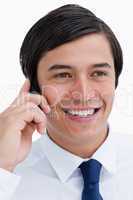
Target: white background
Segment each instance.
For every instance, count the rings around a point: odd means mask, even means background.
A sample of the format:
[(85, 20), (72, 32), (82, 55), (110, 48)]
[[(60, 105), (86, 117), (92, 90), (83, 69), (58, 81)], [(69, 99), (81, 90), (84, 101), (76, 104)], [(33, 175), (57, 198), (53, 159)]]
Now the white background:
[(21, 68), (19, 64), (19, 53), (20, 47), (25, 35), (32, 25), (49, 11), (59, 6), (69, 3), (76, 3), (81, 5), (93, 11), (96, 15), (104, 20), (113, 30), (121, 44), (124, 54), (124, 69), (122, 75), (121, 75), (118, 89), (116, 91), (116, 97), (113, 109), (110, 118), (109, 117), (110, 124), (114, 130), (125, 133), (129, 133), (133, 134), (133, 68), (133, 22), (132, 24), (133, 16), (133, 7), (130, 0), (123, 1), (121, 0), (79, 0), (72, 1), (66, 0), (47, 0), (49, 1), (41, 0), (21, 0), (23, 1), (15, 0), (10, 1), (8, 0), (0, 0), (0, 112), (2, 111), (11, 103), (18, 93), (21, 86), (25, 78), (22, 73)]

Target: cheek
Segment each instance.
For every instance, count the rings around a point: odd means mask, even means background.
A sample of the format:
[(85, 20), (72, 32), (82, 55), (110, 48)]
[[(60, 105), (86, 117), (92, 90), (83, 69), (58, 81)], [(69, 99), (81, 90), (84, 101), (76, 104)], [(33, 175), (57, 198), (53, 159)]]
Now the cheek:
[(106, 105), (107, 106), (111, 108), (114, 100), (115, 94), (115, 87), (109, 86), (111, 87), (107, 87), (105, 91), (104, 89), (102, 93), (102, 98)]
[(45, 98), (46, 97), (47, 100), (50, 106), (52, 107), (56, 106), (59, 102), (61, 102), (62, 99), (65, 94), (66, 91), (64, 87), (60, 86), (51, 85), (47, 85), (43, 87), (42, 94)]

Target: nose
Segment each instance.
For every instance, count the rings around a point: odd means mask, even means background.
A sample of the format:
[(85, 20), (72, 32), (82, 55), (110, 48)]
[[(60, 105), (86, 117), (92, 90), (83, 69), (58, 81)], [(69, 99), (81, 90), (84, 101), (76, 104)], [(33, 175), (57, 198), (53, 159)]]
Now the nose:
[(73, 100), (76, 104), (80, 104), (81, 103), (86, 105), (88, 101), (89, 100), (94, 98), (98, 95), (97, 94), (96, 88), (94, 83), (93, 85), (93, 82), (86, 77), (85, 76), (81, 76), (75, 80), (70, 90), (71, 96)]

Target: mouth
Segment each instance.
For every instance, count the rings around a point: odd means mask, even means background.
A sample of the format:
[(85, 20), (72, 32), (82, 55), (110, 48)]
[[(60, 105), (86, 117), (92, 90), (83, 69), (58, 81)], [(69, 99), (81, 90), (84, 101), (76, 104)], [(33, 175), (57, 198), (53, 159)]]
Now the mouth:
[(99, 108), (95, 108), (83, 109), (79, 110), (69, 109), (63, 109), (65, 108), (62, 109), (65, 113), (66, 114), (71, 117), (75, 117), (75, 119), (82, 118), (89, 118), (97, 114), (101, 108), (100, 106)]

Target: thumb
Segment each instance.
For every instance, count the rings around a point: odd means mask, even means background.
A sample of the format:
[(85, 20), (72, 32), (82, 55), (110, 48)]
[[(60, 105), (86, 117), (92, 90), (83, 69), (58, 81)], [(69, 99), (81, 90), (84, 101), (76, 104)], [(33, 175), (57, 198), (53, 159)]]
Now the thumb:
[[(17, 103), (18, 105), (18, 102), (17, 102), (19, 98), (19, 96), (23, 95), (28, 93), (30, 89), (30, 80), (28, 79), (26, 79), (24, 83), (19, 92), (18, 98), (17, 96), (15, 99), (11, 104), (11, 106), (15, 106), (15, 108)], [(10, 107), (9, 108), (10, 110)]]
[(19, 92), (20, 95), (24, 93), (28, 93), (30, 89), (30, 80), (28, 79), (26, 79), (22, 87)]

